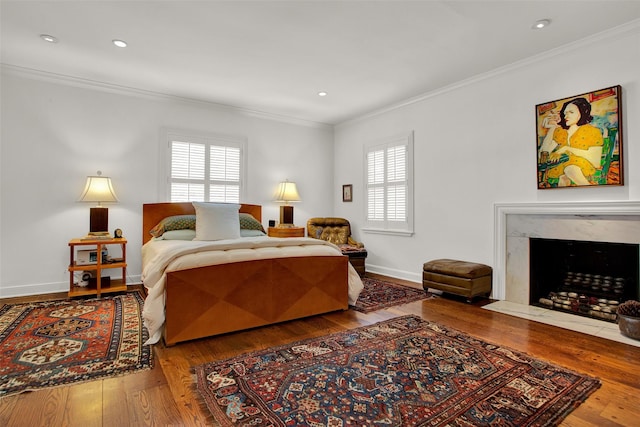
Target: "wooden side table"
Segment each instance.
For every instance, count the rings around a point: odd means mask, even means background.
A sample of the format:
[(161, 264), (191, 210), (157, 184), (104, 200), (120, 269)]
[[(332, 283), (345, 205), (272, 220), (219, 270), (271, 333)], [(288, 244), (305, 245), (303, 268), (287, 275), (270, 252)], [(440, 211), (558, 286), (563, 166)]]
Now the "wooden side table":
[[(69, 241), (70, 255), (70, 261), (68, 269), (70, 276), (70, 286), (68, 296), (71, 297), (91, 295), (96, 295), (100, 297), (102, 293), (118, 292), (127, 290), (126, 279), (126, 248), (127, 240), (124, 238), (114, 238), (110, 239), (73, 239)], [(81, 271), (95, 272), (95, 283), (88, 286), (78, 286), (74, 284), (74, 272)], [(81, 247), (84, 246), (92, 246), (90, 250), (95, 251), (95, 264), (92, 258), (89, 264), (78, 264), (76, 254), (76, 247)], [(102, 259), (102, 253), (103, 247), (109, 245), (121, 245), (122, 257), (110, 262)], [(122, 268), (122, 279), (109, 280), (109, 285), (102, 283), (102, 270)]]
[(268, 227), (268, 237), (279, 237), (283, 238), (294, 237), (305, 237), (305, 227)]

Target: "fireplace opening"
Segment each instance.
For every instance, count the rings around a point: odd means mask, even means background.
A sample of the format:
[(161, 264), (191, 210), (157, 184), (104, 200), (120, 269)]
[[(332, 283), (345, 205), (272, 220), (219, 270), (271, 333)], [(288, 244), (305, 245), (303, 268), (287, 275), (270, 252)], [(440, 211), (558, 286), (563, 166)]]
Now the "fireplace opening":
[(636, 244), (529, 238), (530, 250), (530, 304), (613, 322), (617, 320), (616, 309), (620, 303), (630, 299), (639, 300), (640, 245)]

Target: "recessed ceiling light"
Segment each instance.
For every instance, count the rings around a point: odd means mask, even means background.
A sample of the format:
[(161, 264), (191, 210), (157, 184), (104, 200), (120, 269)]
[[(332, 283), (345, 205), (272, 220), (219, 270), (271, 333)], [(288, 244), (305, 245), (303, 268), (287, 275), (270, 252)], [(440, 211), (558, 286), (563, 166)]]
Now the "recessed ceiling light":
[(40, 38), (50, 43), (57, 43), (58, 41), (59, 40), (55, 37), (47, 34), (40, 34)]
[(551, 24), (551, 20), (549, 19), (543, 19), (536, 21), (532, 26), (531, 28), (534, 29), (542, 29), (550, 25)]
[(127, 47), (127, 43), (125, 41), (117, 39), (115, 39), (111, 42), (116, 46), (122, 48)]
[(328, 95), (328, 93), (324, 91), (320, 91), (322, 92), (318, 92), (318, 96), (319, 96), (323, 97)]

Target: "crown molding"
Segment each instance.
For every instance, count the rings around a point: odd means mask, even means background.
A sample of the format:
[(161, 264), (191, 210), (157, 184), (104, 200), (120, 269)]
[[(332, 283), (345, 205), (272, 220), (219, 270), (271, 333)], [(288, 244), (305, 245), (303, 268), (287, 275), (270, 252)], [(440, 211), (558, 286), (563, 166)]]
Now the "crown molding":
[(605, 40), (613, 39), (635, 33), (640, 33), (640, 18), (625, 24), (558, 47), (513, 63), (495, 69), (454, 83), (429, 92), (424, 93), (353, 118), (334, 125), (336, 129), (347, 126), (417, 103), (427, 100), (458, 89), (464, 87), (495, 77), (508, 72), (523, 68), (544, 60), (565, 54), (577, 48), (588, 46), (593, 43)]
[(329, 130), (333, 130), (333, 125), (325, 123), (318, 122), (245, 108), (212, 102), (199, 99), (184, 97), (115, 84), (56, 73), (9, 64), (1, 63), (1, 69), (4, 74), (44, 81), (92, 90), (97, 90), (109, 93), (155, 100), (166, 100), (200, 106), (261, 119), (308, 127)]

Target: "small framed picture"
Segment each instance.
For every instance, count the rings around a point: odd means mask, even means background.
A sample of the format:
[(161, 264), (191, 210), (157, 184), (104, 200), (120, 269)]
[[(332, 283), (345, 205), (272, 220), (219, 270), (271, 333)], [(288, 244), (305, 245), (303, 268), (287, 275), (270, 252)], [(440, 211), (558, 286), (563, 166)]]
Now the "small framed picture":
[(351, 197), (353, 196), (352, 191), (352, 186), (353, 185), (349, 184), (347, 185), (343, 185), (342, 188), (342, 196), (343, 202), (352, 202), (353, 198)]

